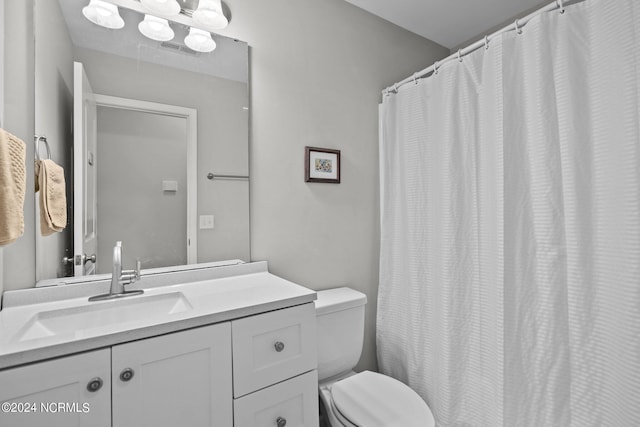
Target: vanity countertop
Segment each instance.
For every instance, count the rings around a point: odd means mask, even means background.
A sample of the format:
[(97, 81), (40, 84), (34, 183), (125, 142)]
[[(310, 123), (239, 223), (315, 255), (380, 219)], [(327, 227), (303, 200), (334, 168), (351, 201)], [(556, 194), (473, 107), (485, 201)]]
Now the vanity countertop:
[[(269, 273), (265, 261), (210, 269), (211, 273), (200, 271), (195, 277), (211, 276), (210, 278), (182, 283), (155, 285), (148, 279), (136, 287), (145, 289), (144, 295), (128, 297), (112, 301), (87, 302), (87, 290), (80, 284), (16, 291), (16, 295), (5, 295), (11, 303), (0, 310), (0, 369), (11, 367), (192, 328), (231, 320), (311, 302), (317, 298), (315, 292)], [(77, 321), (72, 328), (65, 332), (64, 328), (54, 332), (50, 330), (68, 321)], [(93, 295), (100, 293), (94, 285), (89, 292)], [(106, 291), (105, 284), (100, 284), (101, 289)], [(68, 297), (76, 293), (84, 295)]]

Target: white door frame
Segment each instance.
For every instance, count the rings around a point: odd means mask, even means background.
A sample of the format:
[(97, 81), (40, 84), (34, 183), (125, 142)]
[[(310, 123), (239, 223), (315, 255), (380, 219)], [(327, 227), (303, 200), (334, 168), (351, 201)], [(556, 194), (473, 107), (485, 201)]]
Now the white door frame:
[(197, 110), (195, 109), (171, 105), (138, 100), (98, 94), (95, 94), (96, 104), (102, 106), (163, 115), (182, 118), (186, 119), (187, 125), (187, 228), (187, 264), (197, 263)]

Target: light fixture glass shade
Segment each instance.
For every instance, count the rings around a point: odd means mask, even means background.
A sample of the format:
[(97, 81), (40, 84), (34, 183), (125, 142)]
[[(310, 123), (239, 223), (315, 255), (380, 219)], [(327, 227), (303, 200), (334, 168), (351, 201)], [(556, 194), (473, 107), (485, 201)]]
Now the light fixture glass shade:
[(228, 24), (228, 19), (224, 16), (222, 8), (221, 0), (200, 0), (196, 11), (194, 11), (192, 17), (195, 22), (212, 29), (220, 29), (225, 28)]
[(212, 38), (210, 33), (206, 31), (191, 27), (188, 35), (184, 39), (185, 44), (191, 49), (195, 51), (202, 52), (209, 52), (213, 51), (216, 47), (216, 43)]
[(177, 0), (141, 0), (141, 4), (150, 12), (165, 16), (173, 16), (179, 14), (181, 10), (181, 8)]
[(111, 29), (119, 29), (124, 27), (124, 21), (120, 15), (117, 6), (113, 4), (100, 0), (90, 0), (89, 5), (83, 8), (82, 12), (85, 17), (92, 22), (100, 26)]
[(151, 39), (159, 41), (167, 41), (174, 38), (174, 32), (169, 25), (167, 20), (150, 15), (145, 15), (144, 19), (138, 26), (139, 31), (145, 36)]

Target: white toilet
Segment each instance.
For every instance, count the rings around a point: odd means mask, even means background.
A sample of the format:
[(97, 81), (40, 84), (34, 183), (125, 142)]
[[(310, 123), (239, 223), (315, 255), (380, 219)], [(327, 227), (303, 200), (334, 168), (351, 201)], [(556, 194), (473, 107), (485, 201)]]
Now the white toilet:
[(364, 309), (367, 301), (364, 294), (349, 288), (344, 287), (317, 292), (316, 308), (318, 344), (318, 363), (319, 391), (325, 410), (325, 416), (332, 427), (431, 427), (435, 426), (434, 418), (428, 406), (418, 394), (400, 381), (384, 375), (368, 371), (356, 373), (352, 370), (356, 365), (361, 356), (364, 334)]

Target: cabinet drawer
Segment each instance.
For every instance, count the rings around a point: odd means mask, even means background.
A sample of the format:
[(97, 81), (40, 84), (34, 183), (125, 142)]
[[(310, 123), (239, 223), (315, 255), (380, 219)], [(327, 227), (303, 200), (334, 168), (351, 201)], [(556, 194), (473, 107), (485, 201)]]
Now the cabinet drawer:
[(314, 303), (299, 306), (245, 318), (232, 322), (233, 352), (234, 396), (239, 397), (300, 374), (317, 368), (316, 339), (316, 320)]
[(317, 370), (307, 373), (235, 400), (234, 405), (234, 427), (278, 427), (278, 425), (289, 427), (318, 427), (319, 422), (318, 409), (318, 395)]

